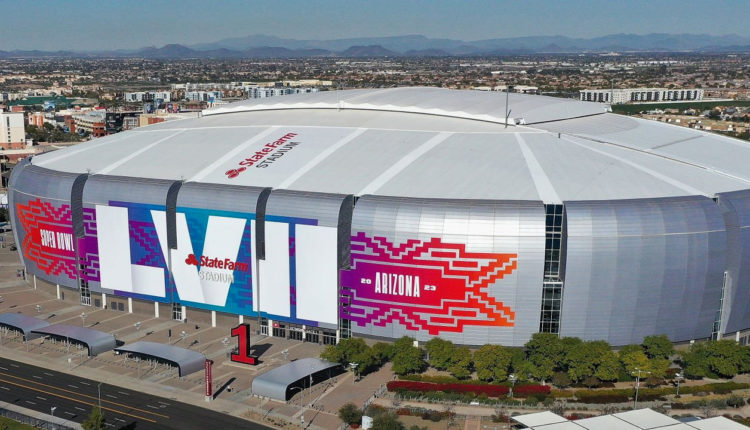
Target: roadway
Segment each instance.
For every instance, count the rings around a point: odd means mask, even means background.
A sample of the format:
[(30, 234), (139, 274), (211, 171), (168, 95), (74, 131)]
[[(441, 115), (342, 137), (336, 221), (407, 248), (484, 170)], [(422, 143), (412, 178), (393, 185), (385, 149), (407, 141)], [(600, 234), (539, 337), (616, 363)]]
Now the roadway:
[[(104, 413), (107, 429), (147, 429), (242, 428), (257, 430), (273, 430), (270, 427), (192, 405), (135, 391), (104, 383), (84, 378), (22, 363), (0, 357), (0, 400), (47, 414), (55, 407), (54, 416), (81, 423), (88, 417), (92, 409), (100, 403)], [(99, 400), (99, 387), (101, 391), (101, 400)]]

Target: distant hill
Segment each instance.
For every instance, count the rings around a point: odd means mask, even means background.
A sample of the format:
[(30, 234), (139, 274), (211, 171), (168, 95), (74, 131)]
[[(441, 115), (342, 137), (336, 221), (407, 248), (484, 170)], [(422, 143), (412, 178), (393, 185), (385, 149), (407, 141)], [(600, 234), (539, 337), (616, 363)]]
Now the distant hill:
[(393, 51), (386, 49), (379, 45), (369, 45), (367, 46), (352, 46), (345, 50), (339, 53), (340, 56), (345, 57), (376, 57), (395, 56), (400, 55)]
[(83, 52), (61, 51), (0, 51), (0, 58), (57, 56), (62, 57), (130, 57), (163, 58), (276, 58), (331, 56), (355, 57), (410, 56), (452, 56), (511, 55), (545, 53), (597, 53), (614, 51), (619, 52), (696, 52), (703, 53), (750, 52), (750, 37), (734, 35), (680, 34), (651, 33), (646, 35), (626, 34), (615, 34), (586, 39), (561, 36), (538, 36), (486, 39), (473, 41), (428, 38), (422, 35), (412, 35), (321, 40), (301, 40), (258, 34), (192, 45), (170, 44), (160, 47), (148, 47), (137, 50), (116, 49), (109, 51)]

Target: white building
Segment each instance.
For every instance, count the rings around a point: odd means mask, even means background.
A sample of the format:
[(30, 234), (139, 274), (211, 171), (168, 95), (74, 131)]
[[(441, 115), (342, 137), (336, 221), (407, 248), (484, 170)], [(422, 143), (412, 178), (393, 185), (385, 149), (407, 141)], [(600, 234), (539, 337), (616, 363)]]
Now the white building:
[(271, 87), (249, 86), (245, 88), (249, 99), (262, 98), (294, 94), (315, 93), (319, 91), (319, 88), (305, 87)]
[(171, 92), (167, 91), (154, 91), (152, 92), (140, 92), (124, 93), (124, 101), (129, 103), (148, 102), (152, 102), (157, 100), (161, 100), (164, 102), (171, 102)]
[(188, 101), (200, 101), (211, 102), (222, 99), (222, 91), (187, 91), (185, 94), (184, 99)]
[(18, 113), (0, 112), (0, 146), (4, 149), (17, 149), (25, 146), (25, 138), (24, 117), (24, 113)]
[(703, 100), (704, 94), (704, 89), (678, 89), (656, 88), (629, 88), (627, 89), (589, 89), (580, 91), (580, 100), (616, 104), (621, 104), (631, 102), (651, 102), (674, 101), (682, 101)]

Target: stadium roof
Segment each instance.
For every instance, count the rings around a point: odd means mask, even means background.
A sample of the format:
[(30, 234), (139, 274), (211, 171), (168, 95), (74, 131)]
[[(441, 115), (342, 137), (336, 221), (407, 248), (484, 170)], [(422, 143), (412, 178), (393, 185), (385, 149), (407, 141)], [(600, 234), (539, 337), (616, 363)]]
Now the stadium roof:
[(205, 355), (199, 352), (171, 345), (157, 343), (144, 341), (140, 341), (130, 344), (115, 348), (115, 351), (119, 353), (129, 353), (158, 358), (173, 363), (178, 367), (179, 375), (181, 377), (204, 369), (204, 364), (206, 359)]
[(280, 96), (274, 98), (243, 101), (205, 111), (203, 117), (167, 122), (132, 130), (35, 157), (31, 163), (41, 167), (68, 172), (116, 175), (358, 195), (372, 194), (404, 197), (506, 200), (541, 200), (549, 204), (573, 200), (603, 200), (701, 195), (713, 197), (719, 192), (750, 189), (750, 143), (701, 131), (608, 113), (605, 105), (542, 96), (510, 94), (510, 106), (515, 122), (527, 124), (504, 126), (505, 93), (451, 90), (434, 88), (399, 88), (379, 90), (356, 90)]

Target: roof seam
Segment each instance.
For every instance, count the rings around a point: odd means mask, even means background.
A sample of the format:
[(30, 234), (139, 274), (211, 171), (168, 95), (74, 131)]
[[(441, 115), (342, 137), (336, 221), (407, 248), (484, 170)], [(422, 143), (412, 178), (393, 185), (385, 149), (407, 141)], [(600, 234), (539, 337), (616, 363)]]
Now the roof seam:
[(522, 154), (526, 162), (527, 168), (532, 178), (539, 198), (545, 203), (562, 204), (562, 200), (557, 193), (554, 187), (540, 164), (530, 148), (523, 138), (520, 133), (514, 133)]

